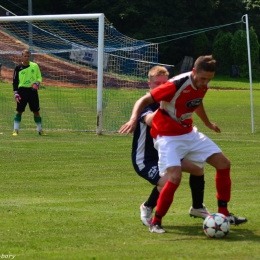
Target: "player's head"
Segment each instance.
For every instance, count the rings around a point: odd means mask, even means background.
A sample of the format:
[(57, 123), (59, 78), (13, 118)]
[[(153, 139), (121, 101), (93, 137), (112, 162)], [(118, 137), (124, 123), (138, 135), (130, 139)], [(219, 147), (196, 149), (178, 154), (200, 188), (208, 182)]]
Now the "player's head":
[(215, 74), (215, 68), (216, 60), (212, 58), (214, 57), (211, 55), (207, 55), (205, 56), (201, 56), (195, 61), (191, 76), (193, 85), (197, 88), (202, 88), (206, 86), (214, 76)]
[(168, 70), (165, 67), (161, 66), (154, 66), (149, 70), (148, 77), (148, 84), (150, 89), (153, 89), (160, 85), (165, 83), (168, 80), (169, 74)]
[(23, 64), (28, 64), (30, 60), (31, 54), (31, 52), (27, 49), (26, 49), (22, 51), (22, 60)]

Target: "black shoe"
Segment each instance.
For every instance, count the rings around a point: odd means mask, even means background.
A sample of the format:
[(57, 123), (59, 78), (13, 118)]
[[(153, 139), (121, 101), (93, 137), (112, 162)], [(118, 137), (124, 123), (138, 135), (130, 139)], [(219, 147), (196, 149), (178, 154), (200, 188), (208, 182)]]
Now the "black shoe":
[(38, 135), (45, 136), (46, 136), (46, 133), (42, 130), (41, 129), (38, 133)]
[(229, 221), (231, 225), (239, 225), (247, 222), (247, 219), (243, 217), (237, 217), (233, 215), (235, 214), (230, 213), (228, 217), (227, 215), (227, 218)]

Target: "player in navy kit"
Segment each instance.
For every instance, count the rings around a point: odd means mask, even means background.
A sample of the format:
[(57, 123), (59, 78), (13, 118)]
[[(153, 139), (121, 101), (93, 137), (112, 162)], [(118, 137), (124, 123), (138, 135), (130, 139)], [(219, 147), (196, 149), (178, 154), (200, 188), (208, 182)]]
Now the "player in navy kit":
[(207, 56), (200, 56), (195, 62), (194, 67), (191, 72), (184, 73), (172, 78), (165, 83), (152, 90), (135, 103), (130, 120), (120, 128), (119, 133), (132, 133), (136, 127), (139, 115), (146, 106), (153, 103), (160, 103), (160, 107), (153, 118), (152, 123), (151, 134), (154, 140), (155, 147), (158, 151), (159, 157), (158, 167), (159, 165), (160, 176), (167, 176), (167, 181), (160, 193), (156, 207), (156, 211), (149, 229), (152, 233), (163, 233), (166, 231), (161, 227), (162, 219), (170, 207), (174, 198), (174, 195), (181, 181), (181, 159), (184, 157), (202, 168), (206, 162), (211, 165), (216, 169), (216, 178), (215, 176), (218, 205), (218, 212), (226, 215), (231, 224), (238, 225), (247, 222), (247, 218), (237, 217), (230, 213), (227, 206), (230, 199), (231, 193), (230, 162), (217, 145), (205, 135), (197, 131), (197, 127), (193, 127), (193, 122), (192, 115), (194, 111), (197, 114), (207, 127), (217, 132), (220, 132), (216, 125), (210, 122), (204, 110), (203, 103), (203, 99), (208, 89), (210, 80), (215, 76), (215, 61), (211, 55)]
[[(151, 224), (152, 216), (152, 212), (156, 205), (159, 194), (167, 179), (166, 177), (160, 177), (158, 165), (158, 151), (154, 148), (153, 139), (150, 134), (150, 127), (154, 113), (159, 107), (159, 103), (153, 103), (146, 107), (142, 112), (139, 118), (137, 126), (134, 132), (132, 148), (132, 161), (135, 171), (142, 177), (155, 186), (152, 191), (147, 201), (146, 201), (140, 205), (141, 220), (144, 225), (148, 226)], [(182, 170), (191, 173), (189, 182), (192, 196), (192, 205), (189, 212), (191, 216), (205, 219), (210, 214), (203, 203), (204, 193), (204, 188), (205, 184), (203, 171), (204, 169), (199, 167), (184, 159), (182, 162)], [(169, 74), (166, 68), (162, 66), (155, 66), (148, 72), (148, 83), (150, 90), (151, 90), (166, 82)]]

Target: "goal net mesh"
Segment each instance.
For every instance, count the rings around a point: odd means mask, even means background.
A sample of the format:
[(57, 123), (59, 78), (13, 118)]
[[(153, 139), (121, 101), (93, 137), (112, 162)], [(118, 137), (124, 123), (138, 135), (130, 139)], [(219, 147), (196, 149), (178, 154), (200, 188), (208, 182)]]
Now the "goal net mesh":
[[(3, 102), (0, 107), (0, 122), (2, 129), (12, 129), (16, 105), (13, 99), (12, 80), (14, 67), (21, 62), (21, 52), (25, 49), (30, 49), (32, 53), (32, 58), (34, 62), (38, 63), (42, 73), (43, 81), (39, 91), (41, 112), (43, 123), (43, 128), (47, 130), (66, 130), (95, 131), (97, 126), (97, 78), (98, 44), (98, 19), (87, 19), (77, 20), (66, 20), (16, 21), (0, 21), (0, 42), (1, 86), (0, 98)], [(121, 124), (129, 118), (134, 102), (147, 91), (147, 75), (150, 68), (158, 63), (158, 48), (157, 44), (130, 38), (117, 31), (105, 17), (104, 34), (104, 44), (103, 63), (104, 67), (102, 113), (102, 131), (117, 131)], [(35, 129), (35, 124), (28, 106), (21, 120), (21, 129)]]

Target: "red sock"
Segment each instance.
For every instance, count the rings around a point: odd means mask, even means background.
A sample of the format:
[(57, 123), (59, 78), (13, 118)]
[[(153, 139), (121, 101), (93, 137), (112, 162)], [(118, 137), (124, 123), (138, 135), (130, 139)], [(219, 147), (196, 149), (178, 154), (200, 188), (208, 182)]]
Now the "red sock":
[[(217, 193), (216, 198), (217, 196), (218, 201), (226, 202), (226, 204), (230, 201), (231, 193), (231, 183), (230, 172), (230, 168), (226, 169), (217, 169), (216, 174), (216, 179), (215, 177)], [(225, 215), (229, 215), (229, 210), (228, 212), (227, 206), (222, 207), (224, 206), (219, 205), (218, 210), (218, 212), (223, 214)]]
[(167, 181), (160, 193), (159, 197), (157, 201), (156, 212), (154, 217), (152, 221), (152, 224), (158, 223), (161, 224), (161, 220), (163, 216), (164, 217), (170, 207), (173, 200), (174, 194), (177, 189), (179, 185), (176, 184), (169, 181)]

